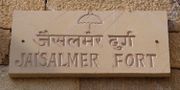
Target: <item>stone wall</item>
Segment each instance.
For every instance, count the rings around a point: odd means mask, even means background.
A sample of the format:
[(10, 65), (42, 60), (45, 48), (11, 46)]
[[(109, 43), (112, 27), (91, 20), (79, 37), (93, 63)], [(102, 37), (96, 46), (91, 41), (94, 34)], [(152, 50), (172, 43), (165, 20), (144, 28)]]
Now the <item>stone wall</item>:
[[(180, 90), (180, 27), (180, 1), (178, 0), (121, 0), (0, 0), (0, 65), (0, 90)], [(12, 14), (14, 10), (23, 10), (28, 11), (32, 10), (41, 11), (48, 10), (52, 11), (61, 10), (89, 10), (87, 9), (98, 10), (122, 10), (122, 11), (126, 10), (132, 12), (136, 10), (149, 11), (160, 10), (164, 10), (168, 12), (169, 24), (169, 42), (170, 46), (171, 64), (171, 69), (172, 73), (170, 78), (53, 78), (49, 79), (45, 78), (37, 79), (11, 79), (8, 75), (9, 47), (10, 43), (11, 36)]]

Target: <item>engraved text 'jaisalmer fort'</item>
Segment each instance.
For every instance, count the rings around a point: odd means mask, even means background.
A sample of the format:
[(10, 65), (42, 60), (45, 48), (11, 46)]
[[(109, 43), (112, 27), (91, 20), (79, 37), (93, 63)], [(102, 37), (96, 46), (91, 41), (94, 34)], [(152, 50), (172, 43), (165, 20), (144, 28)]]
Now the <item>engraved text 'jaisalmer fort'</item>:
[[(77, 52), (73, 53), (70, 51), (66, 53), (60, 52), (50, 52), (52, 53), (42, 52), (40, 51), (35, 53), (31, 52), (25, 52), (21, 53), (21, 59), (15, 61), (17, 66), (22, 67), (36, 67), (40, 66), (51, 67), (95, 67), (102, 67), (97, 63), (99, 56), (100, 58), (101, 54), (94, 52), (89, 53), (85, 52)], [(49, 48), (53, 47), (53, 44), (58, 46), (62, 48), (67, 46), (80, 49), (84, 49), (80, 47), (82, 47), (86, 48), (87, 47), (93, 48), (96, 47), (100, 47), (98, 48), (104, 47), (101, 41), (104, 40), (104, 35), (94, 35), (90, 34), (91, 24), (102, 24), (101, 20), (98, 21), (100, 22), (91, 22), (85, 21), (87, 22), (81, 22), (81, 23), (85, 23), (89, 24), (89, 30), (83, 35), (70, 35), (52, 34), (48, 32), (48, 30), (39, 31), (36, 35), (36, 39), (33, 39), (33, 42), (38, 45), (42, 47), (46, 47)], [(154, 61), (156, 57), (156, 53), (142, 53), (136, 52), (138, 53), (129, 53), (125, 54), (121, 53), (114, 53), (112, 60), (115, 62), (111, 63), (112, 67), (119, 67), (119, 63), (123, 63), (128, 67), (134, 67), (138, 68), (149, 67), (151, 68), (154, 67)], [(111, 35), (107, 35), (108, 39), (106, 40), (110, 47), (115, 50), (119, 50), (119, 51), (123, 50), (123, 47), (135, 47), (133, 43), (136, 36), (135, 35), (134, 36), (132, 31), (127, 31), (127, 33), (123, 35), (115, 35), (117, 34)], [(87, 15), (93, 15), (98, 19), (100, 18), (96, 15), (90, 12), (89, 11)], [(145, 65), (144, 61), (150, 62)], [(78, 23), (80, 23), (79, 21), (78, 19)], [(80, 19), (83, 18), (82, 16)]]

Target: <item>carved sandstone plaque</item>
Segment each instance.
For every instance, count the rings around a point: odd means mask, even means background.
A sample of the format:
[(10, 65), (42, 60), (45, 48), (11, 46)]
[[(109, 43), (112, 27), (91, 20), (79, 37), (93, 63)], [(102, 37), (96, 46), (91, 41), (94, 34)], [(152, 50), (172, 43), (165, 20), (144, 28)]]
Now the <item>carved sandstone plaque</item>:
[(170, 74), (169, 51), (168, 40), (167, 19), (166, 12), (157, 11), (153, 12), (131, 12), (109, 11), (68, 11), (52, 12), (48, 11), (44, 12), (33, 12), (35, 11), (25, 12), (18, 11), (14, 13), (12, 36), (10, 51), (10, 63), (9, 74), (13, 77), (58, 77), (65, 76), (63, 77), (72, 76), (86, 76), (90, 77), (95, 76), (128, 76), (132, 77), (139, 76), (167, 76)]

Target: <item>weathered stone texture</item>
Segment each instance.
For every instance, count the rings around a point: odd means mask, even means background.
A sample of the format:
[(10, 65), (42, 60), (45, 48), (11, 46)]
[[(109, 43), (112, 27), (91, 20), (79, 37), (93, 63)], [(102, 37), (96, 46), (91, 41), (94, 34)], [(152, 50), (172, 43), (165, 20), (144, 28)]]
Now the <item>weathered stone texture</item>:
[(170, 1), (168, 0), (48, 0), (48, 2), (47, 6), (49, 10), (87, 10), (91, 8), (91, 9), (96, 10), (167, 10), (169, 9), (171, 5), (170, 6)]
[(10, 38), (10, 32), (11, 31), (7, 30), (0, 29), (0, 64), (8, 64), (9, 59), (8, 61), (9, 54), (9, 50)]
[(172, 74), (170, 80), (171, 78), (170, 86), (171, 84), (171, 90), (180, 90), (180, 70), (176, 69), (177, 70), (172, 70)]
[(171, 6), (168, 11), (169, 25), (169, 31), (180, 31), (180, 1), (178, 0), (171, 0)]
[(171, 58), (170, 57), (171, 63), (171, 67), (176, 68), (180, 68), (180, 33), (170, 33), (169, 36), (169, 40), (170, 52), (170, 56)]

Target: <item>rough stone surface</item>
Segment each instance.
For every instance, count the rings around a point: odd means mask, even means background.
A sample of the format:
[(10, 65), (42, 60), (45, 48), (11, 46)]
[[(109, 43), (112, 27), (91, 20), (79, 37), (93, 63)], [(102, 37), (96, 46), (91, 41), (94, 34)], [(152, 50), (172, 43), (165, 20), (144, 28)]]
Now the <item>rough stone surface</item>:
[(171, 60), (170, 58), (171, 62), (171, 67), (176, 68), (180, 68), (180, 33), (170, 33), (169, 36), (169, 41), (170, 45), (169, 43), (170, 49), (170, 54)]
[(11, 79), (8, 75), (8, 67), (6, 66), (0, 66), (0, 90), (79, 90), (79, 84), (78, 79), (68, 78), (52, 78), (47, 79), (49, 78), (44, 79), (46, 78), (38, 79), (40, 78), (36, 79)]
[(90, 9), (97, 10), (168, 10), (168, 9), (171, 5), (170, 6), (170, 1), (168, 0), (48, 0), (48, 4), (47, 5), (48, 9), (53, 10), (86, 10)]
[(9, 55), (7, 54), (9, 54), (9, 50), (10, 38), (10, 32), (11, 31), (7, 30), (0, 29), (0, 64), (8, 64), (8, 59)]
[(171, 81), (170, 86), (171, 84), (171, 90), (180, 90), (180, 70), (178, 69), (174, 69), (176, 70), (172, 70)]
[(44, 8), (44, 0), (0, 0), (0, 27), (3, 28), (11, 28), (12, 19), (12, 15), (14, 10), (43, 10)]
[(168, 11), (169, 25), (169, 30), (172, 31), (180, 31), (180, 0), (172, 0), (170, 1), (171, 5), (171, 6)]

